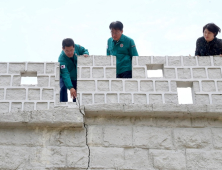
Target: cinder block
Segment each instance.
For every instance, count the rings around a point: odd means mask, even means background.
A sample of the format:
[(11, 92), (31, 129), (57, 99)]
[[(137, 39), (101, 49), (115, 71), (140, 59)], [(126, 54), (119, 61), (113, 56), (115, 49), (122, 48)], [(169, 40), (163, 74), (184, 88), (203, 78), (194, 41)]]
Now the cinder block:
[(118, 103), (118, 98), (117, 94), (113, 93), (108, 93), (106, 96), (106, 102), (109, 103)]
[(198, 81), (194, 81), (193, 83), (193, 87), (192, 87), (194, 92), (200, 92), (199, 82)]
[(106, 70), (106, 78), (116, 78), (116, 68), (111, 68), (107, 67), (105, 68)]
[(21, 71), (25, 71), (25, 63), (9, 63), (9, 74), (20, 74)]
[(92, 98), (92, 94), (82, 94), (82, 103), (83, 105), (92, 104), (93, 102)]
[(105, 95), (103, 94), (95, 94), (94, 97), (94, 101), (95, 105), (97, 103), (105, 103)]
[(207, 94), (196, 94), (195, 97), (195, 104), (210, 104), (209, 97), (209, 95)]
[(147, 169), (151, 170), (153, 168), (150, 158), (149, 160), (148, 149), (134, 148), (126, 148), (124, 149), (125, 157), (125, 162), (123, 166), (123, 169), (138, 169), (143, 170)]
[(174, 138), (174, 145), (175, 145), (177, 149), (188, 148), (201, 148), (210, 147), (211, 145), (211, 134), (210, 129), (192, 128), (178, 128), (173, 130)]
[(80, 77), (80, 69), (77, 65), (77, 79), (81, 78)]
[(210, 56), (201, 56), (197, 57), (198, 61), (198, 65), (201, 66), (211, 66), (211, 61)]
[(55, 63), (46, 63), (46, 74), (54, 74), (55, 72)]
[(4, 100), (4, 89), (2, 88), (0, 88), (0, 100)]
[(170, 81), (171, 91), (173, 92), (177, 92), (177, 85), (176, 81)]
[(22, 111), (22, 103), (20, 102), (12, 102), (11, 105), (11, 112), (15, 112)]
[(211, 151), (196, 149), (189, 149), (186, 151), (187, 165), (187, 169), (193, 170), (196, 169), (203, 169), (208, 170), (206, 169), (213, 170), (220, 170), (222, 166), (221, 159), (222, 155), (222, 151), (218, 150), (209, 150)]
[(0, 73), (7, 73), (7, 63), (2, 63), (1, 61), (0, 66)]
[(111, 57), (109, 56), (94, 56), (94, 66), (111, 66)]
[(168, 56), (168, 65), (171, 66), (181, 66), (181, 56)]
[(52, 89), (48, 89), (44, 88), (42, 91), (42, 100), (54, 100), (54, 90)]
[(132, 59), (132, 63), (133, 67), (134, 65), (138, 65), (137, 62), (137, 57), (139, 56), (133, 56)]
[(98, 67), (100, 68), (96, 67), (98, 68), (94, 67), (92, 70), (92, 77), (95, 78), (104, 78), (104, 71), (103, 67)]
[(193, 78), (202, 79), (203, 78), (207, 78), (205, 68), (193, 68)]
[(129, 80), (125, 80), (125, 91), (128, 92), (137, 92), (138, 90), (138, 82), (136, 81)]
[(89, 55), (91, 56), (86, 57), (82, 56), (78, 56), (78, 62), (77, 60), (78, 64), (76, 65), (81, 66), (93, 66), (93, 56)]
[(156, 81), (155, 84), (156, 91), (168, 92), (169, 90), (168, 81)]
[(37, 74), (43, 74), (44, 72), (44, 63), (28, 63), (27, 67), (27, 71), (32, 72), (33, 71), (37, 71)]
[(221, 69), (219, 68), (208, 68), (208, 77), (211, 79), (221, 79), (222, 78), (221, 75)]
[[(60, 67), (56, 67), (56, 74), (55, 78), (56, 80), (60, 80)], [(77, 72), (77, 74), (78, 74), (78, 73)]]
[(214, 66), (222, 66), (222, 57), (220, 56), (213, 56)]
[(102, 168), (108, 170), (109, 168), (113, 168), (116, 169), (116, 167), (121, 167), (124, 163), (124, 150), (123, 148), (119, 148), (97, 147), (91, 147), (90, 150), (90, 167), (93, 168)]
[(64, 159), (66, 166), (71, 167), (73, 167), (69, 170), (74, 169), (78, 169), (80, 170), (87, 169), (88, 165), (88, 160), (89, 150), (86, 146), (84, 147), (79, 147), (71, 148), (67, 150), (67, 154), (65, 160)]
[(89, 145), (92, 146), (102, 146), (103, 144), (103, 127), (95, 125), (90, 125), (88, 128), (88, 133), (87, 140)]
[(20, 86), (21, 84), (21, 76), (18, 76), (14, 75), (13, 78), (12, 82), (12, 86)]
[(60, 89), (60, 84), (59, 80), (55, 80), (55, 76), (51, 76), (50, 79), (50, 87), (54, 87), (56, 92), (59, 93)]
[(164, 77), (168, 79), (171, 78), (175, 79), (176, 78), (175, 69), (173, 68), (164, 68)]
[(28, 90), (28, 100), (40, 100), (40, 89), (38, 88), (34, 88), (36, 89), (32, 88), (34, 89), (30, 88)]
[(123, 84), (122, 80), (112, 80), (111, 83), (111, 90), (114, 91), (123, 91)]
[(118, 146), (127, 147), (132, 146), (132, 127), (128, 126), (105, 126), (104, 129), (104, 145), (107, 146)]
[(177, 94), (164, 94), (165, 102), (166, 104), (170, 103), (171, 104), (178, 104), (178, 98)]
[(153, 81), (149, 80), (141, 80), (140, 83), (140, 91), (147, 92), (153, 91)]
[(134, 104), (147, 104), (147, 99), (146, 94), (134, 94)]
[(100, 91), (109, 91), (110, 90), (109, 87), (109, 81), (107, 80), (98, 80), (97, 83), (97, 90)]
[(90, 78), (91, 70), (90, 72), (90, 67), (82, 67), (81, 70), (81, 78)]
[(113, 60), (113, 66), (116, 66), (116, 56), (111, 56), (111, 60)]
[(11, 76), (1, 75), (0, 74), (0, 78), (1, 82), (0, 80), (0, 86), (10, 86), (11, 78)]
[(6, 90), (6, 100), (25, 100), (26, 98), (26, 89), (24, 88), (12, 88), (14, 89), (9, 88), (7, 89)]
[(38, 82), (37, 86), (40, 87), (48, 87), (49, 83), (49, 76), (37, 76), (37, 82)]
[(55, 105), (55, 102), (50, 102), (49, 105), (49, 109), (54, 109)]
[(47, 110), (48, 108), (48, 103), (46, 102), (37, 102), (36, 105), (36, 110)]
[(153, 149), (171, 149), (173, 148), (172, 137), (171, 128), (158, 128), (143, 126), (133, 127), (133, 137), (134, 145), (135, 147), (139, 147)]
[(211, 92), (216, 91), (215, 82), (213, 81), (202, 81), (201, 85), (202, 83), (202, 91), (207, 92)]
[(217, 81), (217, 83), (218, 91), (222, 91), (222, 81)]
[(213, 141), (214, 148), (218, 149), (222, 149), (222, 142), (221, 141), (222, 137), (222, 133), (221, 128), (212, 128), (212, 136), (214, 143)]
[(7, 102), (0, 102), (0, 106), (1, 110), (0, 108), (0, 113), (5, 113), (9, 112), (9, 103)]
[(95, 91), (95, 81), (91, 80), (79, 80), (77, 84), (77, 86), (78, 92), (93, 91)]
[(191, 73), (190, 68), (178, 68), (177, 70), (178, 74), (178, 78), (181, 79), (190, 79), (191, 77)]
[(143, 66), (145, 66), (147, 64), (151, 64), (151, 56), (139, 56), (138, 59), (138, 65)]
[(34, 102), (25, 102), (24, 105), (24, 111), (30, 111), (34, 110)]
[(183, 62), (184, 66), (196, 66), (197, 65), (196, 61), (196, 57), (194, 56), (195, 57), (191, 56), (192, 57), (188, 56), (184, 56), (183, 58)]
[(129, 93), (123, 93), (119, 94), (119, 103), (132, 103), (132, 95)]
[(133, 78), (146, 78), (146, 75), (145, 70), (147, 70), (143, 67), (144, 68), (133, 68), (132, 73)]
[[(30, 154), (28, 150), (30, 148), (22, 146), (18, 147), (14, 146), (6, 146), (2, 147), (1, 145), (1, 154), (0, 152), (1, 158), (5, 158), (0, 160), (1, 169), (3, 170), (10, 169), (18, 169), (18, 167), (22, 165), (23, 169), (27, 166), (23, 163), (29, 161), (29, 158)], [(21, 169), (20, 167), (19, 169)]]
[(221, 105), (222, 103), (222, 94), (212, 94), (212, 104), (216, 104)]
[(166, 57), (153, 56), (153, 64), (162, 64), (166, 65)]
[(163, 103), (162, 96), (161, 94), (149, 94), (149, 104), (162, 104)]
[(186, 157), (184, 151), (165, 150), (158, 150), (154, 149), (156, 150), (150, 150), (149, 154), (151, 158), (149, 159), (153, 160), (153, 165), (152, 167), (156, 168), (154, 169), (163, 170), (187, 170), (186, 165)]

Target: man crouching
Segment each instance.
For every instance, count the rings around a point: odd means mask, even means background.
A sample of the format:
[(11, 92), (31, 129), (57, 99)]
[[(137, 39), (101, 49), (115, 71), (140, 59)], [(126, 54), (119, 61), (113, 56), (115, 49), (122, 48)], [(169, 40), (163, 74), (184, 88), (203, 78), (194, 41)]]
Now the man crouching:
[(88, 50), (81, 46), (73, 43), (75, 42), (70, 38), (66, 38), (68, 39), (64, 39), (62, 43), (62, 51), (59, 57), (58, 62), (60, 62), (60, 102), (66, 102), (68, 101), (67, 92), (67, 88), (70, 90), (70, 94), (73, 99), (73, 102), (76, 102), (77, 90), (77, 55), (83, 55), (86, 57), (89, 55)]

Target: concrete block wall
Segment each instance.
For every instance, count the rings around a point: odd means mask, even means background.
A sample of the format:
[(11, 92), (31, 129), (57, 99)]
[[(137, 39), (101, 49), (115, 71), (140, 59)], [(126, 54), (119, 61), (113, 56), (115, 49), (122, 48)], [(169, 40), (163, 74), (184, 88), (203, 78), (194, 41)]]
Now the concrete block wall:
[(88, 143), (90, 147), (90, 169), (106, 169), (139, 170), (206, 170), (208, 169), (221, 170), (222, 164), (222, 144), (221, 135), (222, 121), (217, 119), (197, 118), (168, 118), (142, 117), (116, 116), (108, 117), (100, 116), (96, 117), (89, 117), (85, 120), (88, 125)]
[[(133, 57), (132, 63), (133, 63), (133, 79), (116, 79), (116, 60), (115, 56), (90, 56), (87, 58), (79, 55), (78, 62), (78, 91), (81, 105), (103, 103), (118, 103), (153, 104), (167, 104), (169, 103), (178, 104), (178, 98), (177, 87), (192, 87), (193, 104), (222, 104), (222, 57), (218, 56), (208, 56), (204, 57), (190, 56), (167, 56), (163, 57), (153, 56), (145, 56)], [(157, 69), (155, 68), (162, 68), (163, 72), (163, 77), (157, 78), (149, 78), (147, 74), (147, 70)]]
[[(5, 63), (1, 62), (0, 65), (0, 112), (10, 112), (25, 111), (40, 110), (44, 110), (54, 108), (55, 102), (59, 100), (59, 67), (59, 63), (53, 62), (11, 62)], [(33, 77), (31, 76), (37, 77), (37, 85), (21, 85), (21, 77), (26, 77), (24, 76)]]

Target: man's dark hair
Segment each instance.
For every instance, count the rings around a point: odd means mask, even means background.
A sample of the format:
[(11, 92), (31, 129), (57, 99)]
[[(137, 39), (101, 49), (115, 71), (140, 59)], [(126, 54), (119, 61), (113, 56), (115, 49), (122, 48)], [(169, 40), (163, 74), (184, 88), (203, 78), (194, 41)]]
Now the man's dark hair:
[(70, 38), (67, 38), (62, 41), (62, 45), (63, 49), (66, 47), (70, 47), (71, 46), (75, 47), (74, 41)]
[(212, 23), (210, 23), (206, 24), (203, 28), (203, 33), (205, 29), (209, 30), (209, 31), (214, 33), (216, 38), (217, 35), (219, 31), (220, 34), (221, 30), (216, 24)]
[(122, 31), (123, 29), (123, 24), (119, 21), (114, 21), (116, 22), (112, 22), (109, 27), (111, 31), (112, 28), (113, 29)]

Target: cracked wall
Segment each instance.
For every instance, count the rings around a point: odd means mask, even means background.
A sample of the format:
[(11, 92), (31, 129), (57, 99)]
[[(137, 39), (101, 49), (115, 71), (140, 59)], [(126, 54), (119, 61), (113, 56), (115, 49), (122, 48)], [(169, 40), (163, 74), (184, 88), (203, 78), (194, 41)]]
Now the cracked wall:
[[(59, 103), (59, 63), (32, 63), (28, 62), (20, 63), (0, 63), (0, 165), (0, 169), (57, 170), (81, 170), (85, 169), (98, 170), (200, 170), (206, 169), (221, 170), (222, 164), (222, 114), (221, 95), (222, 79), (221, 74), (222, 60), (219, 56), (201, 57), (170, 57), (172, 56), (162, 57), (147, 56), (133, 57), (133, 80), (115, 79), (115, 56), (90, 56), (86, 58), (79, 56), (78, 79), (78, 97), (82, 105), (78, 106), (74, 103)], [(194, 104), (188, 105), (178, 105), (177, 92), (177, 82), (192, 82)], [(20, 85), (22, 74), (37, 72), (38, 85)], [(164, 74), (163, 78), (148, 78), (146, 70), (157, 65), (162, 67)]]

